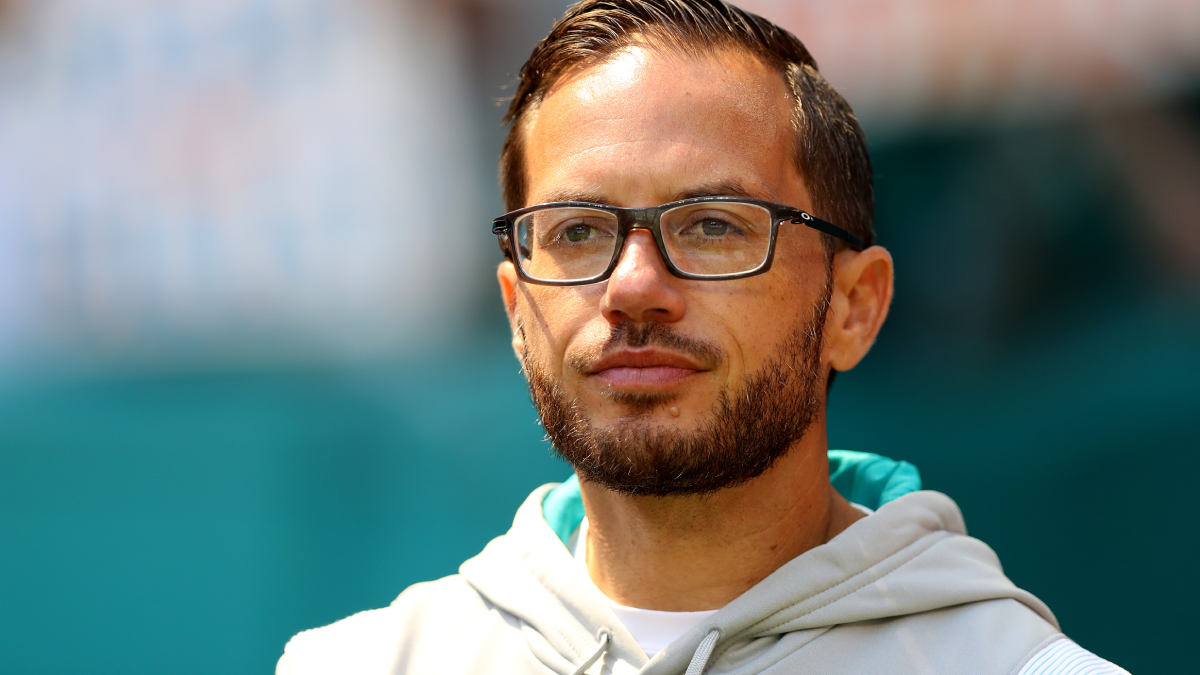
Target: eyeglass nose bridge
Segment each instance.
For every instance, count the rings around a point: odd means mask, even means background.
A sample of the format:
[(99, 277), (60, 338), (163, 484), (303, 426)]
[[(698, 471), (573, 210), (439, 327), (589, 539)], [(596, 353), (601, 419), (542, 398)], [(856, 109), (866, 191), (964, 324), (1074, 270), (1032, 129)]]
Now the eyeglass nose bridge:
[(637, 209), (626, 209), (620, 214), (624, 216), (629, 231), (640, 229), (655, 232), (658, 225), (658, 219), (661, 213), (661, 209), (652, 207)]
[(672, 275), (679, 276), (673, 263), (669, 258), (661, 240), (660, 223), (659, 219), (664, 209), (660, 207), (618, 209), (617, 214), (623, 233), (618, 250), (614, 251), (610, 273), (618, 267), (625, 256), (631, 234), (635, 231), (642, 230), (650, 234), (654, 242), (653, 247), (665, 265)]

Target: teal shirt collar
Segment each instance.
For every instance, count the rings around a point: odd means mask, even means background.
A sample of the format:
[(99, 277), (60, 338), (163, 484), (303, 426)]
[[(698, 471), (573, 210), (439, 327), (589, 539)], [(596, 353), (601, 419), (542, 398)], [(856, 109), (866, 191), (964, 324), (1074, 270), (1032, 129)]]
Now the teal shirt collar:
[[(831, 484), (848, 501), (875, 509), (905, 494), (922, 489), (918, 468), (908, 462), (894, 460), (871, 453), (842, 450), (829, 450), (828, 455)], [(547, 523), (565, 545), (584, 517), (584, 512), (578, 478), (574, 475), (545, 495), (542, 502), (543, 515)]]

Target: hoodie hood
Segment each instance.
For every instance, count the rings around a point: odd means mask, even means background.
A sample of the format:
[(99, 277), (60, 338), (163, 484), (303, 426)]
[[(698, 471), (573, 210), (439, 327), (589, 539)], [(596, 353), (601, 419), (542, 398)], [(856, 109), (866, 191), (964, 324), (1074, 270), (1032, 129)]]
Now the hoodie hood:
[(830, 452), (831, 478), (839, 492), (856, 503), (879, 507), (873, 515), (860, 519), (829, 542), (808, 551), (784, 565), (649, 660), (563, 544), (584, 515), (576, 481), (537, 489), (518, 510), (512, 529), (461, 566), (462, 577), (489, 602), (518, 619), (533, 655), (554, 671), (567, 674), (604, 653), (649, 674), (692, 672), (722, 660), (728, 665), (765, 667), (779, 658), (779, 647), (786, 639), (786, 653), (796, 652), (833, 627), (882, 620), (994, 599), (1016, 599), (1057, 629), (1055, 616), (1035, 596), (1014, 586), (1004, 575), (995, 553), (984, 543), (968, 536), (960, 511), (952, 500), (938, 492), (922, 491), (914, 467), (866, 453)]

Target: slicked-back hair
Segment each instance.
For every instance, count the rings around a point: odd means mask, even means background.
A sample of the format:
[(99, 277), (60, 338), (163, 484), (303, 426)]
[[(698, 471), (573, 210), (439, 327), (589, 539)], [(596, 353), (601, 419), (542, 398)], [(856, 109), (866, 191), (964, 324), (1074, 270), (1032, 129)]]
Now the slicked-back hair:
[[(517, 90), (503, 121), (510, 126), (501, 154), (499, 170), (503, 198), (509, 211), (526, 206), (527, 178), (524, 163), (524, 147), (529, 117), (560, 78), (599, 63), (631, 44), (644, 44), (696, 58), (712, 55), (716, 49), (731, 48), (749, 53), (781, 75), (793, 100), (793, 159), (812, 199), (814, 214), (855, 234), (868, 246), (874, 243), (872, 174), (865, 136), (851, 108), (819, 73), (815, 61), (798, 38), (767, 20), (719, 0), (582, 0), (568, 9), (536, 47), (520, 71)], [(831, 252), (841, 249), (842, 241), (823, 234), (826, 246)]]

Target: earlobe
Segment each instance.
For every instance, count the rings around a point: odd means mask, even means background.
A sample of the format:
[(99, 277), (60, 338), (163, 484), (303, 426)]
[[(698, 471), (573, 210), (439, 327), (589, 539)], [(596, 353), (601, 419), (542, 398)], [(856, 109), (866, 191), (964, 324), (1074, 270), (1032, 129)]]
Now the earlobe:
[(510, 261), (504, 261), (498, 266), (497, 276), (506, 313), (509, 320), (513, 335), (512, 340), (514, 349), (519, 359), (524, 351), (523, 339), (518, 319), (516, 315), (516, 297), (518, 280), (515, 268)]

